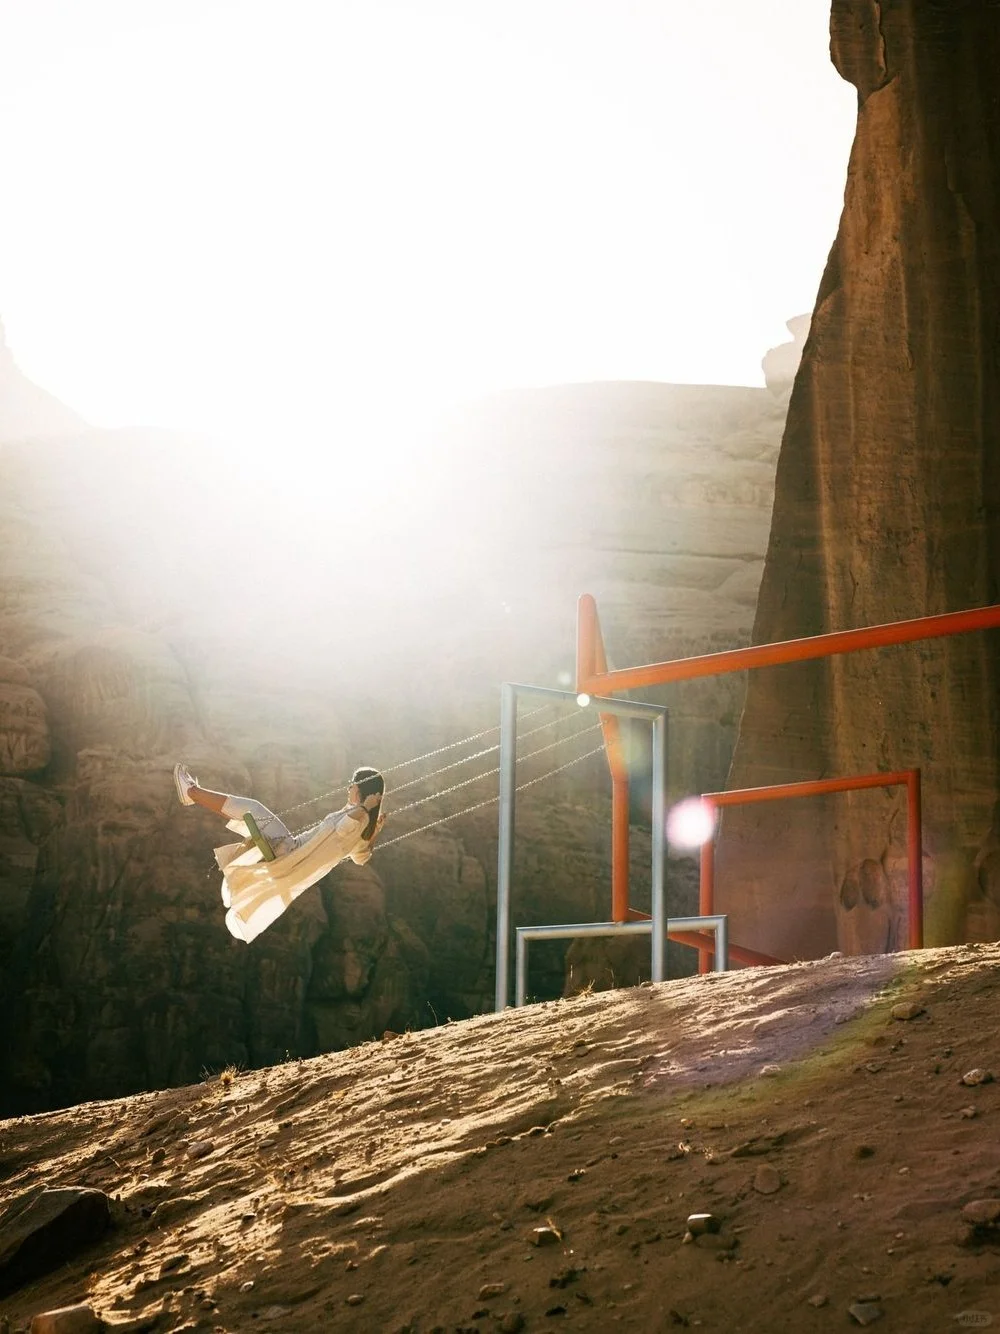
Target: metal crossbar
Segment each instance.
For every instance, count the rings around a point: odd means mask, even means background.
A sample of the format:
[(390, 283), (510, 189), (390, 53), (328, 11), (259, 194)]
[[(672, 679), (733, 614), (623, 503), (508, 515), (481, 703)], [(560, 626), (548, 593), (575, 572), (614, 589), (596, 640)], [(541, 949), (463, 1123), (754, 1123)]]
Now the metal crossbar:
[[(651, 934), (653, 930), (653, 921), (634, 921), (622, 923), (603, 922), (568, 925), (545, 925), (516, 928), (515, 1007), (523, 1006), (526, 1002), (528, 952), (527, 948), (529, 940), (552, 939), (573, 939), (587, 937), (612, 937), (626, 935)], [(666, 932), (698, 930), (713, 930), (715, 939), (715, 971), (723, 972), (728, 970), (728, 919), (726, 915), (710, 915), (667, 919), (665, 924)]]

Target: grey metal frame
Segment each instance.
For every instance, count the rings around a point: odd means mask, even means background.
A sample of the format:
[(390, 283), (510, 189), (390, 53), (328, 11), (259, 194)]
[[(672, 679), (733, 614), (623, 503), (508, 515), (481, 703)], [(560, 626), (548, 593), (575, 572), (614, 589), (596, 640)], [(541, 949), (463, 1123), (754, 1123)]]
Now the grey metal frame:
[[(495, 1008), (499, 1012), (509, 1005), (511, 878), (513, 862), (516, 781), (517, 703), (519, 694), (577, 704), (579, 696), (573, 692), (506, 682), (501, 688), (500, 755), (500, 794), (498, 856)], [(664, 706), (613, 698), (591, 696), (586, 706), (596, 712), (643, 719), (652, 724), (652, 780), (651, 923), (625, 923), (614, 927), (619, 930), (637, 926), (651, 929), (651, 967), (653, 981), (664, 981), (666, 952), (665, 857), (666, 747), (667, 711)]]
[[(516, 943), (515, 974), (515, 1007), (524, 1006), (526, 998), (528, 943), (531, 939), (556, 938), (571, 939), (587, 936), (601, 936), (610, 937), (625, 934), (643, 934), (653, 932), (653, 921), (633, 921), (622, 923), (605, 922), (568, 925), (519, 927), (515, 929)], [(712, 929), (715, 936), (715, 971), (723, 972), (728, 970), (728, 920), (725, 914), (666, 919), (665, 931)]]

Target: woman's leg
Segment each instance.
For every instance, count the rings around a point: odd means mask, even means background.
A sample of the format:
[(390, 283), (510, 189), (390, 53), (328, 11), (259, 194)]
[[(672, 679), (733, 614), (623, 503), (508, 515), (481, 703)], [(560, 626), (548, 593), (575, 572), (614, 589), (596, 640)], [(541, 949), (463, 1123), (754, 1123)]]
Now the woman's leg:
[(191, 801), (221, 816), (228, 816), (225, 807), (227, 802), (245, 800), (225, 793), (202, 788), (194, 783), (185, 790)]
[(183, 766), (178, 765), (175, 771), (175, 782), (178, 788), (178, 792), (185, 804), (197, 804), (229, 821), (241, 821), (248, 815), (252, 816), (260, 831), (268, 841), (276, 853), (289, 850), (294, 844), (294, 837), (279, 817), (260, 802), (250, 798), (207, 789), (200, 786)]

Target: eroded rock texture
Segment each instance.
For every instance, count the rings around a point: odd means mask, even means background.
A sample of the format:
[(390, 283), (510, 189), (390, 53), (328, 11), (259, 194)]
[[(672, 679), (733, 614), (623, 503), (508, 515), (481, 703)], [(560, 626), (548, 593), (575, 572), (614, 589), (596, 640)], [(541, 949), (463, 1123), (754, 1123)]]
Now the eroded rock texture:
[[(754, 630), (755, 642), (772, 641), (970, 607), (1000, 601), (1000, 402), (1000, 7), (992, 0), (834, 0), (831, 27), (833, 60), (859, 91), (859, 113), (840, 229), (825, 272), (791, 402), (777, 473), (773, 523)], [(994, 631), (758, 672), (751, 679), (729, 786), (921, 766), (924, 779), (924, 843), (930, 943), (992, 935), (1000, 928), (1000, 879), (997, 829), (999, 636)], [(725, 816), (719, 866), (719, 902), (734, 915), (733, 937), (774, 953), (814, 956), (835, 947), (877, 952), (905, 941), (905, 807), (899, 790), (750, 808)]]

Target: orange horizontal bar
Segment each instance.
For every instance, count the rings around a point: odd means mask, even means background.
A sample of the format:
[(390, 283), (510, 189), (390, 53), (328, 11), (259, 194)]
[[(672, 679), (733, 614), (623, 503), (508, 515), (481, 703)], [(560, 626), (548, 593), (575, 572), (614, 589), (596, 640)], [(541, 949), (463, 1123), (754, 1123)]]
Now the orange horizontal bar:
[[(751, 966), (773, 966), (785, 964), (787, 961), (730, 943), (728, 949), (730, 957)], [(676, 932), (668, 932), (668, 938), (682, 944), (688, 945), (701, 951), (705, 951), (711, 956), (714, 952), (714, 937), (711, 933), (695, 931), (680, 931)]]
[(902, 785), (909, 783), (914, 771), (899, 771), (891, 773), (880, 773), (855, 777), (809, 780), (765, 787), (731, 790), (723, 792), (703, 794), (704, 799), (718, 806), (729, 806), (855, 790)]
[(577, 683), (577, 689), (593, 694), (605, 694), (700, 677), (822, 658), (846, 653), (985, 629), (1000, 627), (1000, 604), (984, 607), (787, 641), (754, 646), (643, 666), (599, 672)]
[[(706, 950), (709, 955), (714, 954), (714, 935), (708, 932), (692, 931), (668, 932), (668, 938), (678, 943), (688, 945), (701, 951)], [(753, 966), (771, 966), (785, 964), (787, 961), (754, 951), (742, 946), (729, 944), (729, 955)], [(644, 920), (651, 920), (651, 915), (635, 908), (628, 908), (628, 921)]]

